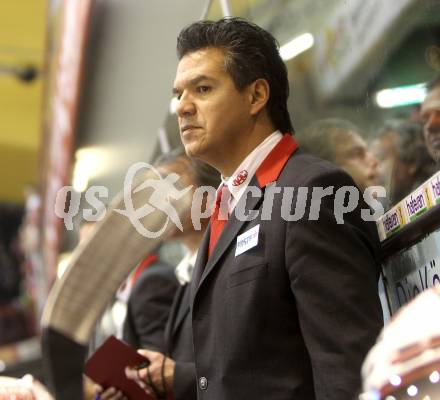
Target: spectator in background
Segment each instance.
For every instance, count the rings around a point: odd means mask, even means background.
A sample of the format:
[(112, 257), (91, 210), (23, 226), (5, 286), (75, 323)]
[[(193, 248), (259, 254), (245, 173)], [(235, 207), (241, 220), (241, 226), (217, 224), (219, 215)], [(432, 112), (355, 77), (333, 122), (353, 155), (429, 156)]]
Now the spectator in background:
[(9, 204), (0, 204), (0, 345), (10, 344), (30, 337), (33, 332), (31, 328), (29, 319), (25, 308), (21, 301), (22, 292), (23, 274), (21, 267), (22, 261), (21, 249), (19, 248), (18, 231), (23, 215), (23, 211), (22, 207)]
[(32, 377), (32, 375), (27, 374), (20, 379), (12, 378), (13, 377), (0, 376), (0, 400), (54, 400), (53, 398), (44, 385)]
[[(174, 274), (173, 266), (160, 260), (154, 252), (146, 256), (135, 268), (119, 290), (115, 301), (126, 304), (126, 314), (122, 328), (113, 317), (112, 309), (114, 302), (109, 305), (96, 327), (90, 346), (92, 351), (102, 344), (105, 339), (112, 334), (121, 337), (126, 342), (135, 348), (147, 348), (158, 351), (164, 351), (164, 331), (169, 312), (178, 283)], [(79, 234), (80, 242), (86, 241), (93, 232), (94, 222), (83, 221), (80, 227)]]
[(421, 116), (424, 126), (424, 137), (427, 150), (436, 163), (440, 163), (440, 74), (426, 86), (428, 93), (421, 107)]
[(296, 135), (301, 148), (319, 157), (332, 162), (347, 172), (353, 179), (362, 192), (368, 187), (378, 185), (378, 161), (368, 149), (365, 141), (362, 137), (361, 130), (355, 125), (349, 121), (337, 118), (329, 118), (316, 121), (304, 130)]
[(423, 126), (404, 120), (395, 119), (387, 121), (379, 132), (378, 137), (372, 142), (372, 150), (379, 161), (379, 175), (380, 183), (387, 188), (388, 198), (392, 206), (401, 200), (413, 190), (415, 189), (434, 173), (434, 167), (431, 158), (426, 149), (423, 138)]
[[(121, 338), (134, 348), (146, 348), (157, 351), (165, 351), (164, 332), (175, 293), (178, 287), (178, 283), (174, 273), (173, 266), (159, 259), (157, 254), (153, 253), (146, 256), (136, 267), (121, 287), (114, 300), (107, 307), (101, 318), (96, 325), (95, 330), (89, 344), (89, 351), (93, 352), (112, 334)], [(83, 221), (79, 230), (79, 239), (81, 243), (86, 240), (93, 234), (94, 222)], [(95, 397), (95, 389), (92, 381), (85, 376), (84, 385), (85, 399), (91, 399)], [(126, 311), (122, 327), (119, 321), (114, 318), (112, 310), (117, 301)], [(110, 395), (117, 391), (111, 389)]]

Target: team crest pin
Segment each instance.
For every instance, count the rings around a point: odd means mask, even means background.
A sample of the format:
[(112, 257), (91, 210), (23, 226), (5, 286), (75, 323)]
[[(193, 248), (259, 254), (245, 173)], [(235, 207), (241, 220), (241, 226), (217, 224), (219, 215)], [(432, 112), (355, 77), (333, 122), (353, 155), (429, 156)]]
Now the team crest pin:
[(243, 170), (239, 172), (233, 181), (233, 186), (239, 186), (247, 180), (248, 174), (247, 170)]

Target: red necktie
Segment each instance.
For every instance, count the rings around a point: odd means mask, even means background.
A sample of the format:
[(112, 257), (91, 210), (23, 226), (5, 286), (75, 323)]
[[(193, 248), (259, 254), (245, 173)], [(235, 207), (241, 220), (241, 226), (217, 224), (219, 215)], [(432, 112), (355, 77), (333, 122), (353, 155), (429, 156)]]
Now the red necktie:
[(214, 211), (211, 217), (210, 239), (209, 243), (208, 256), (209, 258), (213, 251), (225, 225), (228, 219), (228, 201), (231, 194), (230, 193), (227, 185), (222, 185), (218, 191), (215, 206)]

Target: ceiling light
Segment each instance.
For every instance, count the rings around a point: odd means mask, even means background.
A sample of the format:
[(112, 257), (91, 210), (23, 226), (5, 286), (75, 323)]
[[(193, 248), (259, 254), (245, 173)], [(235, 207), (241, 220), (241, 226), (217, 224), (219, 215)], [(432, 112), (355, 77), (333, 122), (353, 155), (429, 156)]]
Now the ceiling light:
[(280, 55), (283, 60), (288, 60), (295, 57), (305, 51), (312, 47), (314, 43), (314, 39), (312, 34), (308, 33), (305, 33), (299, 36), (298, 36), (289, 42), (284, 45), (280, 47)]
[(379, 107), (384, 108), (391, 108), (410, 105), (418, 104), (422, 103), (426, 95), (426, 87), (424, 82), (420, 84), (412, 85), (386, 89), (380, 91), (376, 93), (375, 100)]

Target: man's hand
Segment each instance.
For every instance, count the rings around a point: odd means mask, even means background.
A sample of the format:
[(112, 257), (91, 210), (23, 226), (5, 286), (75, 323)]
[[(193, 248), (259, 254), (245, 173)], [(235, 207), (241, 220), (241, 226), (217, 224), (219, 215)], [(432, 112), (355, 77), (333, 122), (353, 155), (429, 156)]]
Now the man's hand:
[(128, 400), (128, 398), (120, 391), (119, 391), (113, 387), (110, 387), (105, 390), (99, 385), (96, 384), (94, 385), (95, 399), (106, 400)]
[(173, 384), (175, 363), (172, 359), (166, 357), (164, 354), (148, 350), (139, 350), (137, 352), (150, 360), (150, 364), (147, 368), (138, 369), (130, 367), (127, 367), (125, 371), (127, 378), (133, 380), (150, 395), (158, 399), (166, 398), (167, 394), (171, 392)]

